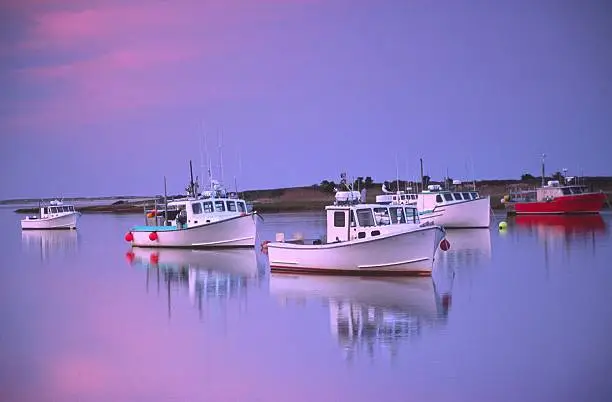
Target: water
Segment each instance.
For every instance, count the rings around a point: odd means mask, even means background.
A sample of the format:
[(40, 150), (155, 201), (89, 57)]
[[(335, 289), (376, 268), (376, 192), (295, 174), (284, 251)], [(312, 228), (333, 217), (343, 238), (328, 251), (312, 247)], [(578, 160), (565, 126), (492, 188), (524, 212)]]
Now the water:
[[(123, 237), (128, 227), (143, 220), (139, 215), (83, 214), (78, 232), (21, 233), (18, 216), (9, 209), (0, 209), (2, 251), (0, 255), (0, 400), (5, 401), (457, 401), (603, 401), (612, 398), (612, 276), (611, 215), (564, 220), (558, 217), (510, 220), (508, 229), (448, 231), (452, 249), (438, 256), (433, 278), (389, 279), (330, 278), (271, 275), (258, 245), (254, 250), (220, 253), (135, 250), (132, 256)], [(276, 232), (302, 232), (305, 237), (316, 237), (326, 228), (321, 214), (265, 214), (258, 240), (272, 240)]]

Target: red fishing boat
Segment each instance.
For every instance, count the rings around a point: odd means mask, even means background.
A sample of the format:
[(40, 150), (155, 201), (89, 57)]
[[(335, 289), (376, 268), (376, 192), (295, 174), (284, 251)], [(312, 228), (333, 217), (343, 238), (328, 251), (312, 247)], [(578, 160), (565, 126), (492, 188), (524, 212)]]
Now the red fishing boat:
[(564, 173), (560, 178), (562, 179), (564, 184), (562, 185), (559, 180), (549, 180), (545, 185), (545, 169), (544, 160), (546, 156), (545, 153), (542, 157), (542, 183), (541, 187), (529, 190), (515, 191), (505, 196), (501, 201), (505, 206), (508, 214), (578, 214), (599, 213), (607, 199), (606, 195), (602, 192), (597, 192), (589, 191), (585, 185), (575, 184), (571, 184), (577, 178), (564, 176), (568, 169), (563, 169)]
[(562, 185), (557, 181), (548, 181), (547, 185), (541, 187), (533, 190), (526, 190), (512, 193), (504, 197), (503, 202), (509, 214), (566, 214), (589, 213), (599, 213), (603, 206), (606, 200), (606, 195), (602, 192), (592, 192), (588, 191), (587, 187), (582, 185)]

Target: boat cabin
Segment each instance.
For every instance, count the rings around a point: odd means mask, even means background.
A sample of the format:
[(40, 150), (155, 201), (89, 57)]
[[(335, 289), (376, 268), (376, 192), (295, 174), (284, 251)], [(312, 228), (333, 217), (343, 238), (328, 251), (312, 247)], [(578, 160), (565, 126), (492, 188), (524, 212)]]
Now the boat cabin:
[(405, 229), (407, 224), (411, 224), (417, 227), (421, 224), (417, 210), (414, 206), (402, 205), (364, 204), (358, 203), (359, 192), (345, 192), (354, 194), (336, 194), (336, 204), (326, 207), (327, 221), (327, 242), (338, 242), (369, 238)]
[(183, 215), (186, 219), (182, 226), (191, 226), (205, 224), (247, 214), (247, 206), (245, 201), (229, 194), (227, 197), (221, 198), (197, 199), (190, 199), (173, 201), (168, 203), (168, 215), (169, 219), (177, 220)]
[(585, 194), (586, 186), (574, 185), (562, 186), (558, 180), (551, 180), (547, 182), (547, 185), (536, 189), (536, 201), (540, 202), (543, 201), (549, 201), (555, 198), (563, 196), (575, 195), (580, 194)]
[(442, 189), (440, 185), (429, 185), (428, 189), (418, 194), (417, 206), (420, 211), (432, 211), (436, 206), (441, 205), (450, 204), (478, 199), (480, 198), (479, 193), (475, 191), (451, 191)]
[(417, 204), (418, 195), (415, 193), (407, 193), (400, 191), (394, 194), (384, 194), (376, 196), (376, 203), (383, 204), (394, 204), (413, 205)]
[(50, 202), (48, 206), (40, 206), (40, 219), (54, 218), (57, 217), (69, 214), (77, 213), (73, 205), (65, 204), (60, 201), (55, 200)]
[[(243, 215), (249, 213), (249, 208), (245, 200), (239, 199), (235, 193), (224, 194), (224, 197), (198, 198), (186, 198), (170, 201), (167, 206), (167, 225), (173, 225), (183, 228), (207, 224)], [(146, 219), (147, 225), (154, 226), (163, 225), (164, 215), (163, 208), (157, 209), (147, 212)]]

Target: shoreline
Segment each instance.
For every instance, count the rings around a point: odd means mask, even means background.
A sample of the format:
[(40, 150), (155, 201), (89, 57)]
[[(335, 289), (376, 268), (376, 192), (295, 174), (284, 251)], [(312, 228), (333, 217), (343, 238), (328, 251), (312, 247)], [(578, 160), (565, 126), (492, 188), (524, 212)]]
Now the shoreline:
[[(253, 205), (253, 210), (263, 213), (290, 212), (308, 212), (324, 210), (325, 206), (333, 204), (334, 198), (334, 193), (321, 185), (258, 190), (251, 190), (239, 192), (239, 197)], [(78, 212), (85, 213), (144, 214), (144, 208), (151, 209), (155, 207), (155, 200), (159, 201), (161, 196), (157, 195), (150, 196), (117, 196), (95, 197), (78, 197), (64, 198), (65, 202), (73, 204)], [(481, 196), (490, 196), (490, 203), (492, 211), (505, 211), (505, 208), (500, 199), (506, 194), (510, 186), (519, 186), (535, 188), (540, 184), (539, 180), (481, 180), (475, 182), (476, 188)], [(7, 207), (14, 205), (22, 207), (14, 210), (15, 213), (26, 214), (35, 214), (39, 212), (38, 199), (13, 199), (0, 201), (0, 206)], [(612, 177), (586, 177), (585, 182), (592, 191), (602, 191), (607, 195), (609, 202), (612, 202)], [(372, 183), (367, 189), (366, 202), (375, 204), (376, 196), (382, 194), (382, 183)], [(610, 210), (610, 204), (606, 203), (602, 210)], [(465, 191), (471, 191), (471, 185), (466, 185)], [(184, 197), (184, 195), (169, 195), (169, 197)], [(400, 189), (404, 186), (400, 180)], [(432, 185), (440, 182), (431, 182)]]

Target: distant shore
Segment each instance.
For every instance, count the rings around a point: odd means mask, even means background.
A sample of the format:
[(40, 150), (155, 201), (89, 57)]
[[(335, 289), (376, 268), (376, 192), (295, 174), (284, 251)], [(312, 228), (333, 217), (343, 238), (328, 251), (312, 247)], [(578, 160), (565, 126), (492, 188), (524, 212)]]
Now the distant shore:
[[(264, 213), (287, 212), (320, 211), (333, 202), (334, 194), (318, 185), (312, 186), (243, 191), (238, 195), (253, 204), (253, 210)], [(155, 200), (161, 201), (159, 194), (150, 196), (120, 196), (98, 197), (64, 198), (64, 202), (73, 203), (79, 212), (88, 213), (138, 214), (155, 206)], [(535, 180), (527, 181), (515, 180), (481, 180), (475, 182), (476, 188), (482, 196), (491, 196), (491, 207), (495, 210), (503, 210), (504, 208), (500, 201), (507, 192), (509, 186), (520, 185), (527, 187), (538, 187), (539, 181)], [(594, 191), (604, 191), (612, 203), (612, 177), (591, 177), (585, 179), (585, 183)], [(0, 200), (0, 205), (28, 205), (27, 207), (15, 209), (15, 213), (38, 213), (38, 199)], [(376, 196), (382, 194), (382, 183), (372, 183), (367, 189), (367, 202), (375, 202)], [(603, 207), (608, 209), (608, 204)]]

